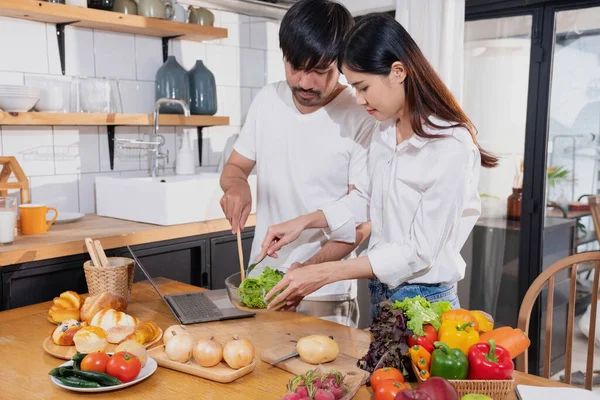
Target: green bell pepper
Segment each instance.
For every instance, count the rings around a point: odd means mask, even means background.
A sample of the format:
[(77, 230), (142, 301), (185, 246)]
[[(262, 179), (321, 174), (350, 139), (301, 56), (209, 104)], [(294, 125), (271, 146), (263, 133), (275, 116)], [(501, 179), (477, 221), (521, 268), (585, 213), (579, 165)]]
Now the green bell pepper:
[(442, 342), (435, 342), (434, 344), (436, 348), (432, 354), (431, 370), (430, 371), (431, 377), (436, 376), (451, 380), (462, 380), (467, 378), (468, 374), (468, 357), (459, 349), (451, 349), (449, 346)]

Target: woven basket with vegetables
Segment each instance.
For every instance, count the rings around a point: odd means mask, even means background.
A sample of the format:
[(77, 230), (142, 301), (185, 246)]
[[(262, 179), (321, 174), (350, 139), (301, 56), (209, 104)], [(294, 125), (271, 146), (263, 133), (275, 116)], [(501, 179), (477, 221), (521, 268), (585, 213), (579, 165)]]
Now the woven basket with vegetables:
[(503, 400), (513, 391), (515, 383), (512, 377), (514, 370), (513, 359), (525, 351), (530, 345), (529, 339), (523, 331), (509, 327), (494, 328), (492, 318), (482, 311), (452, 310), (448, 302), (431, 303), (418, 296), (399, 302), (384, 301), (379, 305), (380, 315), (375, 319), (371, 328), (374, 337), (368, 353), (359, 361), (359, 366), (372, 373), (370, 382), (375, 395), (375, 400), (394, 398), (398, 400), (409, 399), (459, 399), (469, 395), (480, 395), (477, 399)]

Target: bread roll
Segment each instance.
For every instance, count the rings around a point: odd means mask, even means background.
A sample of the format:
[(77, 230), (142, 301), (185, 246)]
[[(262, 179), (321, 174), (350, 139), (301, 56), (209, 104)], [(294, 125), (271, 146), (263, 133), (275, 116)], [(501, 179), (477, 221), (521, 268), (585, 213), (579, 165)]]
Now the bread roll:
[(138, 319), (127, 314), (123, 312), (117, 311), (113, 309), (105, 309), (96, 313), (92, 319), (90, 325), (99, 327), (107, 331), (112, 328), (118, 326), (129, 326), (133, 327), (139, 323)]
[(80, 310), (82, 303), (80, 296), (76, 292), (70, 291), (62, 292), (59, 297), (55, 297), (48, 313), (48, 319), (51, 323), (56, 324), (63, 322), (63, 321), (72, 319), (79, 320), (80, 318)]
[(85, 299), (85, 301), (81, 309), (81, 320), (90, 323), (97, 312), (106, 309), (113, 309), (117, 311), (125, 311), (127, 307), (127, 301), (122, 297), (109, 292), (105, 292), (95, 296), (91, 296)]
[(75, 333), (73, 340), (77, 351), (81, 353), (87, 353), (100, 352), (104, 351), (108, 343), (106, 336), (106, 332), (101, 328), (93, 326), (85, 326)]
[(134, 326), (116, 326), (107, 330), (107, 338), (108, 342), (113, 344), (117, 344), (123, 341), (128, 336), (134, 332)]
[(152, 321), (144, 321), (136, 325), (133, 333), (125, 338), (124, 340), (134, 340), (142, 344), (148, 343), (156, 339), (160, 334), (160, 329), (156, 323)]
[(52, 334), (52, 339), (55, 344), (63, 346), (70, 346), (74, 345), (73, 338), (76, 332), (80, 330), (83, 326), (78, 320), (72, 319), (67, 320), (59, 324)]

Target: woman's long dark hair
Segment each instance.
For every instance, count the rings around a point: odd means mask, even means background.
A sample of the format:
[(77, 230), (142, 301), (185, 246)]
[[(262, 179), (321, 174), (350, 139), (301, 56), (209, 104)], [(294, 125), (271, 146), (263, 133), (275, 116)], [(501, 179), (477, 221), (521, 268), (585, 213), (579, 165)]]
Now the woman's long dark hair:
[(481, 155), (481, 165), (489, 169), (498, 165), (498, 158), (482, 149), (477, 142), (475, 128), (450, 91), (439, 77), (408, 32), (388, 14), (376, 13), (363, 17), (349, 32), (339, 58), (339, 67), (344, 66), (355, 72), (388, 76), (393, 63), (399, 61), (404, 65), (407, 75), (405, 81), (406, 95), (411, 127), (417, 136), (429, 138), (435, 136), (424, 133), (422, 124), (437, 129), (443, 129), (447, 127), (437, 125), (428, 119), (431, 114), (442, 120), (453, 123), (452, 127), (463, 127), (469, 131)]

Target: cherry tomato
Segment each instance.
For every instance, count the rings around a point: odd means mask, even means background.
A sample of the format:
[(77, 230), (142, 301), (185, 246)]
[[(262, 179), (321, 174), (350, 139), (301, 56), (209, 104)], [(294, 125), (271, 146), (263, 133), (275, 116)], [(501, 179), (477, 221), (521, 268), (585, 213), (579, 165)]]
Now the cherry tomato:
[(110, 360), (110, 356), (103, 352), (97, 352), (91, 353), (86, 355), (81, 362), (80, 368), (81, 370), (99, 372), (105, 373), (106, 371), (107, 364)]
[(407, 389), (407, 386), (402, 382), (397, 381), (391, 379), (380, 382), (375, 393), (375, 400), (394, 400), (397, 394), (402, 391)]
[(371, 376), (371, 386), (374, 392), (376, 391), (380, 383), (383, 381), (391, 379), (400, 382), (404, 382), (404, 378), (402, 374), (398, 369), (390, 367), (379, 368), (379, 369), (375, 370)]
[(115, 377), (124, 383), (134, 380), (138, 375), (141, 369), (141, 363), (137, 356), (127, 351), (124, 351), (113, 354), (106, 367), (106, 373)]

